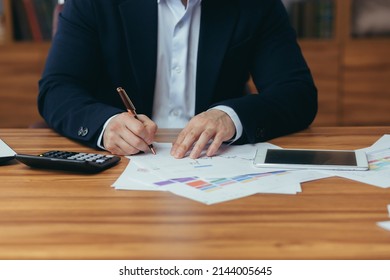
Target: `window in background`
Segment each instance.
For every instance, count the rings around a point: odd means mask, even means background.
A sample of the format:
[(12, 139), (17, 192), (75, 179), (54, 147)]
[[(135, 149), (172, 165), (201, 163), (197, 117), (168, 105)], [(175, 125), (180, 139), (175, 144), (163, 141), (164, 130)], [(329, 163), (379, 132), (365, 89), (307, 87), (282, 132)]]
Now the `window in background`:
[(352, 36), (357, 37), (373, 37), (390, 36), (390, 0), (354, 0), (352, 6)]

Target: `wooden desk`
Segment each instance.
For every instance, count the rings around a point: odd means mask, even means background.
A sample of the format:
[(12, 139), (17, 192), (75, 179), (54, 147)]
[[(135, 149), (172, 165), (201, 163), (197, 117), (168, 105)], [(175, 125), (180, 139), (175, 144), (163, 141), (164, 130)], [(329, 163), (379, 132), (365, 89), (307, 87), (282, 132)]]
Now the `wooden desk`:
[[(296, 195), (256, 195), (234, 201), (208, 206), (169, 193), (140, 191), (118, 191), (110, 187), (127, 165), (128, 160), (124, 158), (119, 165), (100, 174), (92, 175), (79, 175), (43, 170), (34, 170), (15, 162), (0, 167), (0, 259), (390, 259), (390, 233), (378, 227), (375, 222), (389, 219), (386, 207), (390, 202), (390, 189), (383, 189), (340, 178), (330, 178), (303, 184), (303, 193)], [(363, 148), (371, 145), (384, 134), (390, 132), (390, 127), (364, 128), (312, 128), (296, 134), (276, 139), (270, 142), (283, 147), (350, 149)], [(50, 149), (61, 149), (87, 152), (91, 150), (45, 129), (0, 129), (0, 137), (17, 152), (37, 154)], [(161, 130), (158, 141), (169, 141), (175, 133)]]

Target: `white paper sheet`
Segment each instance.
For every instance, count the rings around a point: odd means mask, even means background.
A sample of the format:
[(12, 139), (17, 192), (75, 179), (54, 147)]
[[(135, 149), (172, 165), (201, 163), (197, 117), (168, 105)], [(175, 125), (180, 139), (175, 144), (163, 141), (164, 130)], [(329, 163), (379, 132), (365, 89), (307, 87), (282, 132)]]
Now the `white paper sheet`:
[(382, 228), (388, 231), (390, 231), (390, 221), (381, 221), (383, 222), (378, 222), (377, 225)]
[[(383, 222), (378, 222), (377, 225), (382, 228), (386, 230), (390, 231), (390, 221), (381, 221)], [(390, 216), (390, 203), (387, 207), (388, 212), (389, 214), (389, 218)]]
[(0, 139), (0, 163), (8, 160), (13, 158), (15, 156), (16, 152), (7, 145), (4, 141)]
[(161, 177), (170, 178), (192, 177), (193, 176), (208, 178), (226, 177), (227, 173), (230, 177), (250, 173), (254, 173), (260, 170), (254, 167), (252, 163), (257, 147), (264, 146), (278, 148), (277, 146), (267, 143), (261, 143), (254, 145), (242, 145), (238, 146), (226, 145), (221, 148), (218, 155), (211, 157), (204, 156), (197, 159), (192, 159), (188, 157), (180, 159), (176, 159), (170, 155), (171, 143), (155, 143), (154, 146), (157, 152), (157, 156), (149, 153), (135, 155), (130, 157), (131, 161), (140, 167), (144, 167), (150, 169)]
[(145, 168), (139, 168), (137, 165), (129, 163), (124, 171), (120, 177), (116, 180), (112, 186), (117, 189), (128, 190), (132, 190), (155, 191), (165, 191), (165, 189), (153, 183), (162, 180), (162, 179), (149, 170)]

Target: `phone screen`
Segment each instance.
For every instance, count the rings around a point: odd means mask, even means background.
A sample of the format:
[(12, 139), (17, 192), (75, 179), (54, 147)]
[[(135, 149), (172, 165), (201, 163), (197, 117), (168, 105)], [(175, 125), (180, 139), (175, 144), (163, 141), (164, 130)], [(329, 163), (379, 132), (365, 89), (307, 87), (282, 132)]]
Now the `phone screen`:
[(280, 164), (291, 164), (314, 165), (336, 165), (353, 166), (357, 166), (357, 163), (355, 153), (352, 151), (320, 151), (300, 150), (272, 149), (267, 151), (265, 163)]

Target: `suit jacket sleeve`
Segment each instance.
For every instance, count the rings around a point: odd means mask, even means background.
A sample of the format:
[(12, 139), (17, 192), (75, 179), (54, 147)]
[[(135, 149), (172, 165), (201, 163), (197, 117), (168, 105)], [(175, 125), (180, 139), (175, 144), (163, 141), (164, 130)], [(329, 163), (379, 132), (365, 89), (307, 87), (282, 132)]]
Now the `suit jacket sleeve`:
[(42, 78), (39, 82), (38, 108), (41, 114), (49, 125), (58, 132), (73, 139), (96, 148), (97, 139), (106, 120), (113, 115), (124, 111), (115, 91), (116, 85), (107, 78), (107, 74), (98, 34), (98, 21), (94, 10), (93, 1), (74, 1), (68, 0), (59, 18), (58, 29), (49, 52)]

